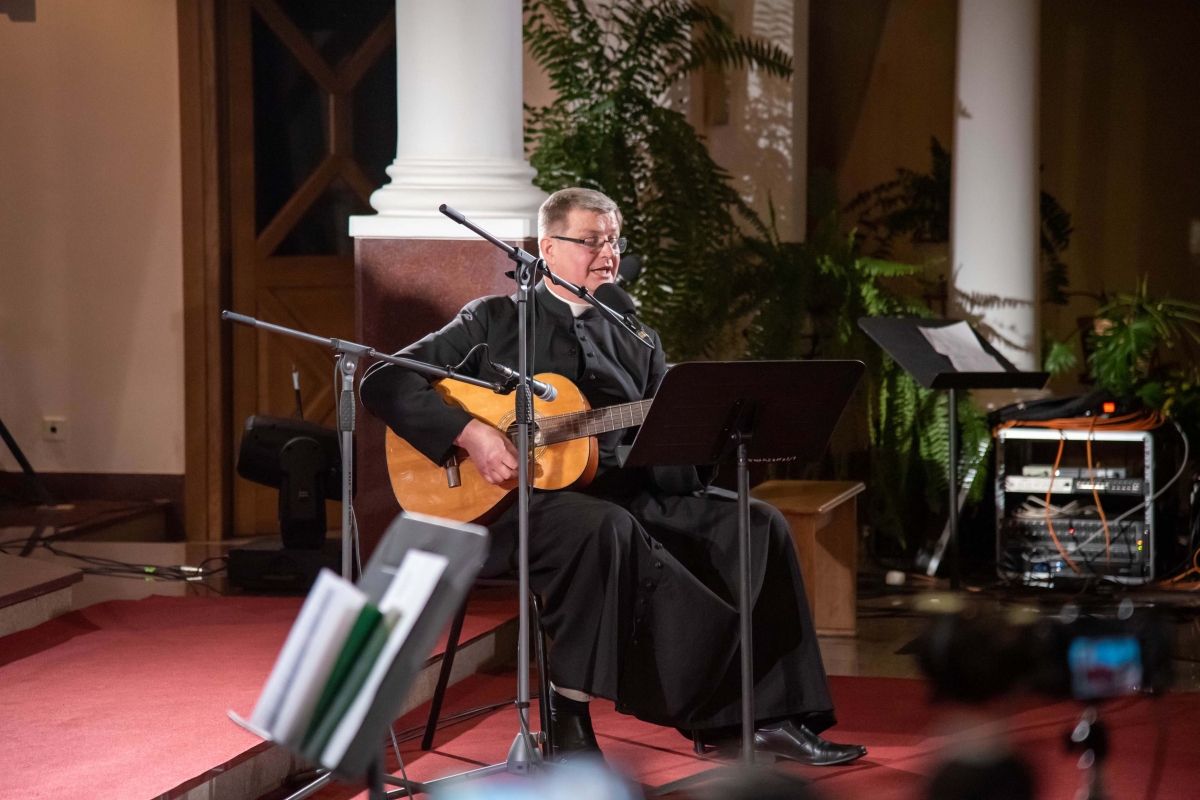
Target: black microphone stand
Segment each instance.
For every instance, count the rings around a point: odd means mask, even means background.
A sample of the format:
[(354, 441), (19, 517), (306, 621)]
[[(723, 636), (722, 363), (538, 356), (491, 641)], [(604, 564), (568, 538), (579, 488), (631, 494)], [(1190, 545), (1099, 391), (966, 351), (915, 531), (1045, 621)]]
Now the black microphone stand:
[[(529, 346), (532, 323), (532, 307), (529, 296), (539, 277), (543, 277), (594, 306), (609, 321), (625, 330), (647, 346), (653, 348), (649, 335), (628, 323), (623, 316), (598, 300), (584, 287), (575, 285), (551, 272), (543, 260), (503, 241), (473, 223), (459, 212), (443, 203), (438, 211), (504, 251), (516, 265), (513, 275), (517, 286), (518, 324), (518, 362), (515, 412), (518, 431), (518, 495), (518, 553), (519, 609), (517, 701), (520, 729), (504, 763), (466, 773), (454, 779), (478, 776), (504, 771), (513, 774), (527, 774), (540, 762), (539, 751), (529, 728), (530, 691), (529, 686), (530, 641), (529, 616), (529, 514), (531, 445), (531, 429), (533, 418), (530, 384), (533, 367)], [(423, 790), (433, 782), (419, 786)]]
[(365, 357), (373, 358), (435, 377), (448, 378), (489, 389), (501, 394), (511, 391), (505, 384), (488, 382), (462, 374), (449, 367), (438, 367), (411, 359), (380, 353), (368, 346), (336, 338), (325, 338), (225, 310), (221, 315), (222, 320), (228, 321), (303, 340), (332, 349), (336, 355), (341, 386), (334, 389), (338, 399), (338, 427), (341, 437), (342, 475), (342, 576), (348, 580), (353, 580), (353, 531), (352, 514), (353, 439), (356, 411), (354, 388), (354, 376), (359, 360)]

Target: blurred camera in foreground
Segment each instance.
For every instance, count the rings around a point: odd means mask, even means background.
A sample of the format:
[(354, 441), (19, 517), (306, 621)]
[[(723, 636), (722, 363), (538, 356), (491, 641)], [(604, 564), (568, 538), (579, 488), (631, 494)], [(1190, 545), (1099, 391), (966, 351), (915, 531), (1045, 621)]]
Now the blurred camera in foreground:
[(970, 703), (982, 703), (1021, 687), (1058, 699), (1072, 698), (1089, 702), (1144, 692), (1161, 693), (1169, 689), (1172, 681), (1171, 658), (1174, 631), (1166, 620), (1148, 609), (1137, 610), (1128, 599), (1116, 607), (1098, 607), (1086, 610), (1074, 604), (1065, 605), (1057, 615), (1041, 617), (1032, 623), (1017, 623), (1002, 616), (967, 610), (935, 616), (918, 646), (918, 657), (938, 699)]

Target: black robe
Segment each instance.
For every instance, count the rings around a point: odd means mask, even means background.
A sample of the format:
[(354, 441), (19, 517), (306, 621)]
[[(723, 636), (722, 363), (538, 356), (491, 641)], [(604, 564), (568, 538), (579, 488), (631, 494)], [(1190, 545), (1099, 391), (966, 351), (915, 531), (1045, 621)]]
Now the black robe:
[[(596, 480), (584, 491), (533, 492), (530, 504), (530, 587), (545, 599), (543, 623), (551, 639), (550, 672), (555, 685), (615, 701), (617, 709), (652, 723), (707, 730), (740, 724), (740, 658), (737, 651), (737, 506), (731, 494), (703, 487), (694, 468), (620, 469), (614, 447), (634, 432), (618, 431), (600, 436), (600, 464)], [(751, 526), (755, 715), (759, 722), (799, 716), (817, 732), (833, 724), (832, 704), (790, 531), (782, 515), (768, 504), (752, 501)], [(535, 291), (534, 370), (571, 377), (594, 408), (653, 397), (667, 369), (657, 333), (653, 352), (589, 308), (577, 317), (541, 283)], [(381, 363), (366, 372), (360, 388), (363, 405), (432, 461), (443, 464), (471, 415), (446, 404), (421, 374)], [(451, 323), (400, 352), (438, 366), (457, 365), (479, 343), (488, 344), (488, 353), (474, 352), (463, 371), (488, 380), (502, 380), (487, 361), (517, 367), (517, 308), (513, 297), (488, 297), (469, 303)], [(489, 527), (494, 541), (484, 575), (495, 576), (516, 572), (516, 503)]]

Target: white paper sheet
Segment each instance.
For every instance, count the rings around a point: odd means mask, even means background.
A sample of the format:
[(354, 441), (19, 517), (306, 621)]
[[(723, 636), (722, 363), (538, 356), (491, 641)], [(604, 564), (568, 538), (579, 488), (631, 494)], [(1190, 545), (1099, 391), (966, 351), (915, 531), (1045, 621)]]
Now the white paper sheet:
[(331, 737), (321, 757), (322, 764), (333, 770), (340, 763), (362, 724), (381, 684), (393, 661), (431, 596), (449, 561), (444, 555), (413, 549), (406, 553), (378, 607), (386, 616), (395, 614), (399, 616), (383, 650), (355, 699)]
[[(265, 731), (275, 731), (282, 708), (289, 702), (295, 703), (300, 695), (292, 697), (298, 672), (305, 661), (310, 661), (327, 646), (331, 637), (344, 636), (350, 628), (343, 619), (349, 615), (351, 625), (354, 617), (366, 602), (366, 596), (360, 589), (330, 570), (322, 569), (302, 607), (251, 716), (251, 723)], [(303, 678), (302, 682), (310, 680), (312, 676)]]
[(977, 337), (968, 324), (961, 321), (951, 325), (939, 327), (919, 327), (920, 331), (935, 351), (949, 358), (955, 370), (959, 372), (1004, 372), (1004, 367), (990, 354), (984, 350)]

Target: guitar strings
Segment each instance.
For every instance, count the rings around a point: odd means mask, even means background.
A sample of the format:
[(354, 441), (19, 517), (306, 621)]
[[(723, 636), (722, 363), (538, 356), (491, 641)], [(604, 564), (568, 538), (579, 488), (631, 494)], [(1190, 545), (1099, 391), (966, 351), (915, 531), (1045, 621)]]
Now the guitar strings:
[[(653, 400), (643, 400), (630, 403), (556, 415), (537, 422), (538, 429), (542, 436), (542, 444), (549, 444), (590, 435), (585, 429), (589, 423), (616, 417), (621, 420), (627, 412), (630, 425), (634, 424), (635, 406), (637, 412), (642, 412)], [(557, 435), (564, 432), (572, 434), (563, 439), (556, 439)]]
[[(634, 421), (634, 409), (643, 413), (653, 399), (647, 399), (641, 401), (561, 414), (535, 420), (535, 426), (540, 439), (538, 446), (543, 446), (599, 433), (605, 431), (599, 430), (590, 432), (586, 430), (588, 424), (594, 421), (623, 415), (629, 412), (629, 426), (640, 423)], [(518, 435), (514, 424), (502, 432), (515, 444)], [(558, 438), (564, 432), (570, 435)]]

